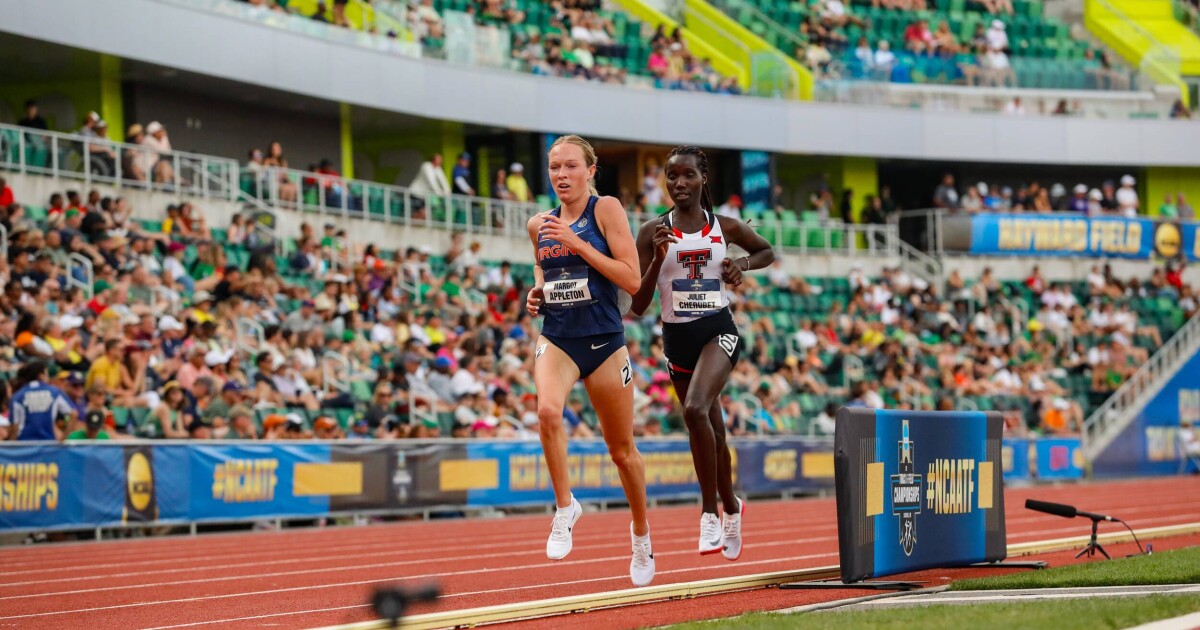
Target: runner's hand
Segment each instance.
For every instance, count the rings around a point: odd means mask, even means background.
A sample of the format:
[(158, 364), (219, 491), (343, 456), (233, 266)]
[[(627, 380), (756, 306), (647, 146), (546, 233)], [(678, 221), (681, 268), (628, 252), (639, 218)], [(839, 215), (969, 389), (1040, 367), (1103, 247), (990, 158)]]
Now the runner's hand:
[(730, 258), (725, 258), (722, 262), (722, 279), (725, 284), (731, 286), (736, 286), (742, 284), (743, 273), (740, 265)]
[(538, 285), (531, 288), (527, 296), (527, 312), (533, 317), (539, 316), (541, 306), (544, 302), (544, 294), (542, 285)]
[(654, 256), (654, 260), (665, 261), (670, 244), (678, 241), (670, 227), (660, 223), (656, 228), (653, 239)]
[(572, 230), (568, 224), (559, 217), (548, 214), (544, 216), (544, 222), (539, 229), (539, 239), (547, 238), (552, 239), (577, 252), (582, 248), (584, 241)]

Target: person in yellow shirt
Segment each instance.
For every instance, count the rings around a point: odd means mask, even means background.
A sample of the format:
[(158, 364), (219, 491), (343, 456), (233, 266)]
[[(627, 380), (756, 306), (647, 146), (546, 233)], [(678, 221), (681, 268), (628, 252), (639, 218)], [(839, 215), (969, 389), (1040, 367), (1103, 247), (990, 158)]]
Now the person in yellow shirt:
[(510, 167), (508, 176), (506, 180), (506, 186), (515, 201), (522, 202), (528, 202), (532, 200), (531, 192), (523, 173), (524, 169), (522, 164), (518, 162), (513, 162)]
[(95, 383), (100, 383), (110, 392), (121, 389), (122, 383), (122, 342), (116, 338), (105, 341), (105, 353), (93, 362), (86, 376), (85, 388), (91, 388)]

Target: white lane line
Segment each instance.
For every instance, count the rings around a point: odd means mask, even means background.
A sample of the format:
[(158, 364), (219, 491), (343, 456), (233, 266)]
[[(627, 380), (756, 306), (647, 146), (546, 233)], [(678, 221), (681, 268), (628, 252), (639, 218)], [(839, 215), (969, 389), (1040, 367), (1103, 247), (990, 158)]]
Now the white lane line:
[[(0, 578), (26, 574), (113, 567), (127, 567), (136, 565), (157, 564), (194, 560), (196, 553), (129, 562), (109, 562), (102, 564), (80, 564), (77, 550), (68, 564), (47, 567), (45, 561), (35, 561), (7, 564), (5, 566), (32, 565), (39, 568), (29, 570), (0, 572)], [(319, 551), (350, 550), (359, 550), (375, 548), (391, 548), (396, 546), (396, 541), (405, 538), (397, 532), (380, 532), (379, 540), (374, 540), (376, 536), (370, 536), (358, 544), (333, 545), (320, 547)], [(278, 555), (277, 551), (246, 552), (246, 546), (260, 547), (263, 542), (246, 540), (235, 547), (215, 550), (206, 548), (195, 550), (203, 553), (205, 559), (216, 559), (231, 558), (244, 559), (249, 556), (263, 555), (267, 556)], [(761, 521), (768, 525), (780, 525), (787, 524), (795, 526), (817, 523), (833, 527), (836, 522), (836, 516), (823, 514), (806, 518), (787, 517)], [(468, 545), (452, 544), (455, 539), (438, 537), (438, 543), (447, 543), (438, 548), (423, 548), (420, 552), (458, 551), (495, 546), (487, 544)], [(490, 540), (509, 541), (519, 532), (504, 532), (495, 534), (482, 534), (465, 539), (475, 543)], [(654, 530), (662, 532), (683, 533), (696, 529), (693, 525), (680, 526)], [(338, 529), (339, 538), (344, 538), (350, 531), (365, 532), (365, 529)], [(121, 555), (111, 556), (119, 559), (128, 557), (131, 550), (124, 550)], [(81, 575), (71, 579), (82, 579)], [(549, 518), (545, 520), (548, 529)]]
[[(20, 619), (121, 609), (257, 596), (291, 592), (316, 590), (411, 580), (417, 580), (441, 577), (498, 573), (510, 571), (563, 566), (562, 562), (549, 562), (535, 565), (490, 568), (419, 575), (408, 575), (357, 581), (281, 588), (248, 592), (153, 601), (15, 615), (0, 617), (0, 620)], [(685, 572), (785, 562), (808, 557), (808, 555), (748, 562), (730, 563), (712, 566), (677, 569), (672, 572)], [(553, 587), (556, 583), (540, 583), (523, 587), (512, 587), (508, 589), (493, 589), (469, 593), (473, 595), (500, 591)], [(577, 561), (568, 564), (591, 564), (628, 559), (627, 555)], [(662, 553), (668, 555), (696, 554), (694, 548), (686, 551)], [(811, 557), (831, 557), (839, 554), (831, 553), (815, 554)], [(628, 579), (627, 574), (619, 577), (606, 579)], [(461, 593), (453, 596), (464, 596), (468, 593)]]
[[(228, 551), (231, 557), (242, 557), (241, 550), (252, 537), (302, 538), (341, 537), (345, 531), (343, 527), (254, 532), (211, 533), (198, 538), (181, 538), (137, 552), (143, 557), (158, 552), (179, 553), (180, 545), (201, 546), (205, 555), (211, 556), (216, 552)], [(78, 559), (77, 547), (82, 545), (96, 547), (97, 541), (82, 541), (71, 543), (56, 543), (50, 548), (14, 549), (8, 554), (0, 550), (0, 561), (8, 567), (33, 565), (44, 567), (48, 560), (70, 561), (61, 568), (74, 568)], [(377, 536), (381, 545), (391, 537), (402, 537), (424, 528), (450, 527), (456, 529), (468, 526), (469, 519), (448, 519), (439, 523), (431, 523), (426, 521), (378, 524), (360, 528), (373, 541)], [(833, 519), (832, 499), (807, 498), (789, 501), (774, 500), (762, 502), (780, 509), (802, 509), (806, 511), (813, 506), (827, 507), (830, 513), (817, 515), (805, 514), (791, 520), (798, 521)], [(1160, 509), (1164, 501), (1155, 500), (1158, 493), (1139, 489), (1138, 499), (1151, 501), (1123, 507), (1113, 507), (1107, 511), (1128, 514)], [(144, 545), (161, 541), (141, 539), (100, 541), (100, 545), (113, 548), (104, 550), (114, 552), (113, 558), (124, 558), (128, 550), (119, 550), (114, 547)], [(510, 516), (492, 522), (520, 526), (523, 521), (545, 519), (545, 514), (523, 514)], [(503, 533), (478, 535), (470, 533), (461, 536), (439, 537), (443, 541), (465, 540), (474, 542), (484, 538), (500, 538), (511, 535), (511, 531)], [(674, 513), (697, 508), (691, 504), (658, 508), (651, 512), (671, 519)], [(1085, 490), (1090, 487), (1106, 487), (1123, 485), (1131, 482), (1107, 482), (1100, 484), (1083, 484), (1076, 486), (1072, 490)], [(1172, 481), (1170, 487), (1164, 488), (1163, 497), (1174, 498), (1179, 495), (1177, 481)], [(38, 558), (28, 561), (4, 562), (5, 555), (27, 557), (36, 553)], [(1028, 522), (1028, 517), (1008, 521), (1010, 525)], [(1020, 498), (1031, 491), (1018, 490), (1013, 492), (1015, 498)], [(1171, 507), (1190, 505), (1200, 506), (1200, 502), (1175, 503)], [(1021, 501), (1009, 502), (1010, 515)], [(615, 512), (589, 512), (588, 515), (603, 516)], [(192, 556), (173, 556), (171, 560), (188, 559)], [(260, 545), (261, 541), (256, 540), (249, 544)]]
[[(41, 573), (71, 571), (117, 567), (126, 568), (136, 565), (162, 564), (190, 560), (200, 551), (209, 560), (232, 558), (243, 560), (252, 555), (275, 555), (269, 552), (247, 553), (244, 548), (249, 545), (259, 547), (262, 543), (260, 537), (264, 535), (279, 537), (286, 534), (309, 538), (321, 535), (328, 537), (344, 537), (346, 530), (342, 528), (276, 531), (266, 532), (240, 532), (228, 535), (244, 537), (227, 545), (213, 546), (211, 540), (224, 534), (207, 534), (201, 538), (181, 539), (174, 542), (203, 547), (185, 555), (172, 555), (132, 562), (113, 562), (101, 564), (80, 564), (77, 549), (73, 549), (67, 554), (44, 555), (36, 560), (16, 562), (0, 562), (11, 569), (20, 566), (33, 566), (38, 568), (16, 571), (0, 572), (3, 577)], [(358, 529), (360, 541), (359, 545), (325, 546), (321, 550), (332, 551), (340, 549), (360, 551), (365, 548), (392, 546), (394, 540), (415, 533), (407, 530), (420, 529), (431, 525), (427, 522), (411, 523), (375, 525)], [(438, 537), (440, 542), (451, 542), (461, 539), (476, 543), (492, 539), (506, 540), (512, 537), (512, 531), (492, 534), (471, 535), (460, 537)], [(796, 524), (811, 522), (834, 522), (835, 514), (806, 514), (773, 522), (786, 522)], [(1120, 513), (1125, 516), (1146, 512), (1162, 515), (1162, 501), (1154, 501), (1145, 505), (1119, 509)], [(1010, 508), (1007, 525), (1011, 527), (1048, 518), (1040, 514), (1012, 518), (1014, 511)], [(491, 522), (516, 526), (527, 520), (541, 520), (546, 516), (537, 514), (516, 516)], [(785, 509), (815, 505), (828, 500), (803, 500), (790, 503), (775, 501), (769, 502)], [(176, 554), (182, 553), (179, 545), (173, 545), (169, 548), (136, 551), (142, 557), (159, 555), (155, 551)], [(90, 554), (88, 560), (128, 558), (130, 550), (123, 549), (113, 556)], [(1200, 501), (1170, 503), (1169, 510), (1182, 510), (1194, 507), (1200, 508)], [(695, 510), (695, 505), (658, 509), (669, 513), (687, 509)], [(127, 542), (133, 545), (159, 542), (145, 539), (113, 542)], [(466, 520), (445, 521), (446, 526), (466, 526)], [(54, 544), (53, 551), (58, 551), (65, 545), (76, 547), (75, 543)], [(472, 546), (455, 545), (447, 548), (457, 550), (468, 549)], [(62, 561), (66, 564), (47, 566), (49, 560)], [(1149, 499), (1154, 495), (1142, 493), (1138, 498)], [(587, 513), (599, 517), (612, 513)], [(675, 518), (665, 514), (659, 518)], [(4, 553), (0, 551), (0, 559), (4, 559)], [(75, 579), (86, 579), (86, 575)], [(96, 545), (91, 542), (82, 544)]]
[[(606, 577), (584, 579), (545, 584), (539, 584), (469, 592), (453, 593), (441, 596), (439, 600), (460, 597), (552, 587), (630, 579), (628, 575), (619, 575)], [(371, 606), (370, 605), (342, 606), (324, 609), (275, 613), (267, 615), (251, 616), (157, 627), (146, 630), (166, 630), (172, 628), (199, 626), (298, 614), (330, 612), (352, 608)], [(776, 559), (745, 562), (738, 562), (735, 566), (748, 566), (836, 557), (838, 552), (787, 557)], [(728, 565), (708, 566), (657, 571), (655, 577), (663, 575), (716, 570)]]
[[(162, 582), (143, 583), (31, 594), (23, 594), (0, 597), (0, 601), (6, 601), (113, 591), (141, 589), (148, 587), (174, 586), (239, 580), (247, 580), (348, 571), (355, 571), (422, 564), (435, 564), (437, 560), (421, 559), (335, 567), (325, 567), (258, 574), (219, 576)], [(771, 547), (783, 545), (797, 545), (836, 542), (837, 536), (828, 536), (805, 539), (794, 539), (766, 542), (749, 542), (754, 547)], [(511, 552), (473, 555), (450, 558), (445, 561), (484, 560), (512, 557), (532, 556), (538, 551), (536, 549)], [(592, 550), (627, 547), (629, 543), (618, 543), (575, 547), (579, 550), (590, 549)], [(681, 555), (689, 552), (685, 550), (663, 552), (657, 555)], [(775, 533), (793, 531), (789, 530), (775, 530)], [(521, 568), (522, 565), (515, 565), (513, 569)], [(613, 556), (601, 559), (613, 559)]]
[[(417, 550), (397, 549), (397, 541), (377, 544), (324, 547), (312, 550), (318, 552), (335, 552), (341, 550), (358, 550), (380, 548), (393, 551), (383, 553), (377, 552), (312, 556), (290, 557), (274, 560), (279, 557), (279, 551), (244, 554), (236, 557), (240, 560), (265, 554), (267, 561), (263, 561), (218, 565), (198, 565), (165, 569), (119, 573), (104, 572), (88, 576), (72, 575), (67, 577), (18, 582), (0, 583), (0, 589), (17, 586), (66, 582), (76, 582), (82, 579), (108, 579), (118, 577), (131, 577), (238, 567), (325, 561), (358, 557), (375, 557), (397, 553), (431, 555), (430, 561), (437, 561), (445, 559), (436, 555), (448, 552), (465, 552), (527, 545), (536, 548), (544, 544), (540, 541), (524, 537), (513, 543), (513, 536), (508, 536), (504, 542), (467, 546), (456, 546), (428, 547)], [(765, 522), (766, 526), (787, 524), (788, 528), (760, 529), (762, 523), (755, 523), (754, 535), (783, 533), (796, 530), (795, 522), (786, 520)], [(655, 529), (656, 534), (665, 535), (684, 534), (694, 532), (695, 526)], [(141, 561), (143, 562), (113, 563), (104, 566), (115, 568), (125, 568), (149, 563), (160, 564), (168, 561)], [(829, 523), (821, 526), (804, 528), (809, 531), (816, 529), (836, 531), (835, 524)], [(203, 560), (225, 559), (223, 557), (213, 558), (206, 555)], [(195, 558), (179, 558), (173, 562), (185, 561)], [(583, 538), (595, 537), (586, 533)], [(7, 576), (21, 572), (0, 575)]]
[[(40, 593), (11, 595), (0, 597), (0, 601), (24, 600), (67, 595), (140, 589), (150, 586), (176, 586), (194, 584), (208, 584), (239, 580), (249, 580), (387, 568), (433, 563), (437, 562), (437, 558), (422, 558), (420, 559), (347, 566), (324, 567), (252, 574), (239, 574), (160, 582), (142, 583)], [(532, 555), (537, 550), (522, 550), (499, 553), (479, 554), (447, 558), (446, 561), (484, 560)], [(1044, 529), (1012, 536), (1010, 542), (1039, 538), (1047, 535), (1077, 532), (1076, 526), (1052, 529)], [(812, 544), (837, 540), (836, 536), (805, 538), (753, 544), (757, 547), (766, 546)], [(624, 542), (578, 547), (593, 550), (624, 547)], [(784, 533), (795, 531), (794, 527), (756, 532), (763, 535)], [(1175, 524), (1164, 522), (1172, 519), (1165, 519), (1154, 524)], [(143, 576), (159, 572), (142, 572)], [(262, 563), (247, 563), (251, 566), (258, 566)], [(686, 552), (666, 552), (672, 554)], [(521, 566), (510, 567), (516, 569)]]

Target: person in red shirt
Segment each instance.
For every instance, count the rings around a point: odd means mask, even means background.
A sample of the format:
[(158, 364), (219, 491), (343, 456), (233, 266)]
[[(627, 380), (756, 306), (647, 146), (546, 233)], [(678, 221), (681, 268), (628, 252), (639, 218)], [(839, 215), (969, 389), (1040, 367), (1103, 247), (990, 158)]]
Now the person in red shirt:
[(0, 209), (6, 208), (15, 203), (15, 197), (11, 187), (8, 186), (6, 180), (0, 176)]
[(926, 21), (922, 19), (916, 19), (905, 29), (904, 36), (905, 48), (916, 54), (932, 54), (936, 46)]

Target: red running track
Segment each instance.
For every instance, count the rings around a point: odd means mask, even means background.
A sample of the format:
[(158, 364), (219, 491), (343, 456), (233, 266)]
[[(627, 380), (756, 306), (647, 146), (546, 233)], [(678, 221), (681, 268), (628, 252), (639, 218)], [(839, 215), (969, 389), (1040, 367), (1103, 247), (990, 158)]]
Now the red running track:
[[(586, 513), (575, 529), (575, 548), (568, 560), (551, 563), (543, 554), (550, 519), (544, 515), (351, 527), (0, 548), (0, 627), (59, 628), (174, 628), (213, 626), (302, 628), (371, 619), (367, 601), (376, 586), (397, 583), (440, 583), (443, 599), (414, 613), (492, 605), (629, 588), (628, 512)], [(650, 513), (659, 584), (837, 564), (836, 526), (833, 499), (751, 502), (747, 515), (745, 552), (737, 563), (695, 553), (699, 517), (694, 506), (663, 508)], [(1174, 478), (1011, 490), (1006, 493), (1010, 544), (1086, 534), (1085, 523), (1025, 511), (1021, 506), (1027, 497), (1078, 504), (1082, 509), (1117, 514), (1137, 529), (1200, 521), (1200, 478)], [(687, 605), (688, 619), (730, 614), (703, 597)], [(608, 612), (605, 626), (640, 626), (655, 623), (644, 616)], [(776, 608), (806, 602), (798, 596), (767, 606)]]

